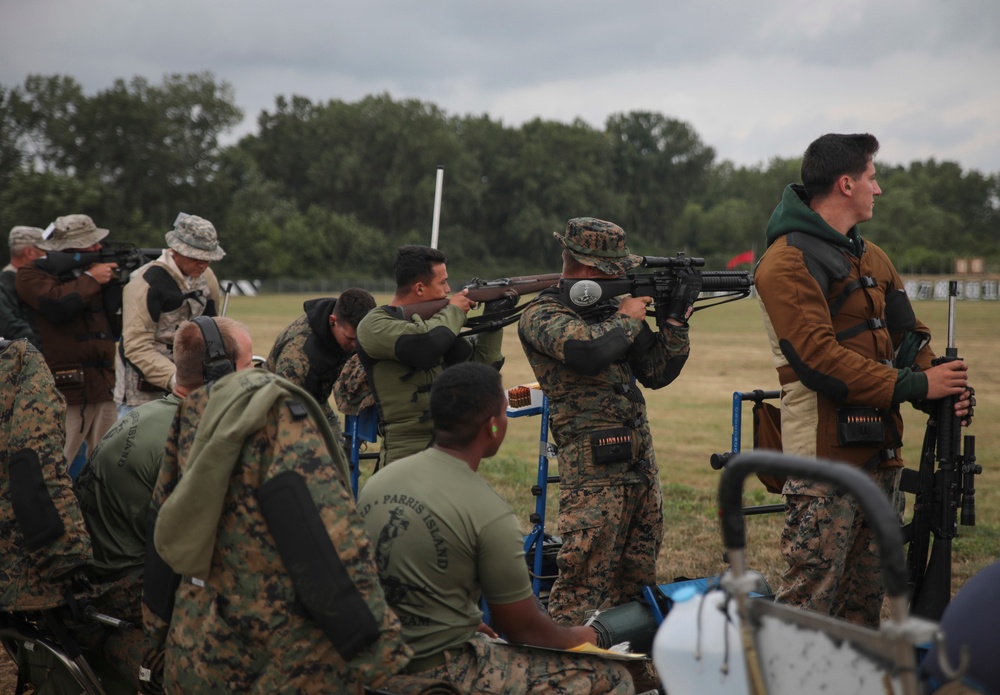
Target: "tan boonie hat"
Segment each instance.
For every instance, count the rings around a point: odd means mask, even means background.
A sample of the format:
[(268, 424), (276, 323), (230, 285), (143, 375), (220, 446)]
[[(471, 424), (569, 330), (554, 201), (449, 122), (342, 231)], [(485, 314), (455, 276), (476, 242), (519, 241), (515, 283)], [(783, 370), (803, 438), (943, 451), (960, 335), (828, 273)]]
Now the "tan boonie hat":
[(198, 216), (181, 213), (175, 221), (175, 228), (165, 235), (167, 245), (179, 254), (192, 259), (207, 261), (217, 261), (226, 256), (218, 241), (217, 233), (212, 223)]
[(69, 249), (76, 249), (87, 248), (97, 243), (109, 234), (109, 230), (98, 228), (89, 215), (79, 214), (73, 214), (59, 217), (42, 232), (43, 239), (35, 244), (38, 248), (49, 251), (61, 251)]
[(605, 274), (620, 275), (633, 268), (642, 264), (644, 258), (630, 253), (625, 243), (625, 233), (618, 225), (599, 219), (587, 217), (569, 219), (564, 235), (554, 231), (553, 235), (569, 251), (576, 260), (585, 265), (592, 266)]
[(12, 248), (16, 246), (36, 246), (43, 240), (43, 229), (29, 226), (15, 226), (10, 230), (8, 246)]

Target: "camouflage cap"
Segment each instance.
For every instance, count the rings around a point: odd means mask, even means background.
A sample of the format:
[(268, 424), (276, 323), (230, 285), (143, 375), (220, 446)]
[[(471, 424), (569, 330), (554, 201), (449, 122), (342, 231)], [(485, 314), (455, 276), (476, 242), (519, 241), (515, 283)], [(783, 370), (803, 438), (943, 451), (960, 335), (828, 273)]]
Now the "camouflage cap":
[(604, 273), (612, 275), (621, 275), (630, 269), (640, 265), (643, 261), (641, 256), (631, 254), (625, 243), (625, 232), (618, 225), (599, 219), (587, 217), (569, 219), (564, 235), (554, 231), (553, 236), (558, 239), (564, 248), (568, 249), (574, 258), (582, 264), (591, 266)]
[(39, 248), (49, 251), (58, 251), (87, 248), (97, 243), (109, 234), (109, 230), (98, 228), (89, 215), (79, 214), (73, 214), (59, 217), (44, 231), (42, 240), (35, 244)]
[(179, 254), (189, 258), (206, 261), (217, 261), (225, 257), (225, 252), (219, 244), (216, 230), (211, 222), (195, 215), (186, 215), (182, 213), (175, 222), (175, 228), (166, 234), (165, 238), (168, 246)]
[(12, 248), (16, 246), (36, 246), (43, 240), (43, 230), (37, 227), (25, 226), (14, 226), (10, 231), (8, 245)]

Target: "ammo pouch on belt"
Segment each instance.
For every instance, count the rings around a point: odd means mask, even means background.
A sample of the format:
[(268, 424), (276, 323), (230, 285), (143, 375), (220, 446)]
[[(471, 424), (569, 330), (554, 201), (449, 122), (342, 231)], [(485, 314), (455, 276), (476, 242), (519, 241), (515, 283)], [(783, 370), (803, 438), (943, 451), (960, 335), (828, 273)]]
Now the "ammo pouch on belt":
[(881, 444), (885, 441), (884, 425), (881, 414), (878, 409), (871, 407), (845, 407), (837, 409), (837, 427), (838, 445), (845, 446)]
[(80, 387), (84, 385), (84, 372), (81, 366), (56, 370), (52, 372), (56, 388), (62, 389), (65, 388)]
[(629, 428), (621, 427), (593, 432), (590, 436), (593, 463), (596, 465), (627, 462), (632, 458), (632, 432)]

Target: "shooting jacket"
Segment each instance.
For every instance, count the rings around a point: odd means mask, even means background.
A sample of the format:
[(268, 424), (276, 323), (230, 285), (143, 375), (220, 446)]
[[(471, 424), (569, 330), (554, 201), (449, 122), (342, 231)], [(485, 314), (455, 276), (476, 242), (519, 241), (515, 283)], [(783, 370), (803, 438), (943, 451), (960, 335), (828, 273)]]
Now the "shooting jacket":
[[(891, 332), (887, 322), (887, 304), (906, 299), (903, 283), (890, 260), (879, 247), (861, 238), (856, 226), (845, 235), (836, 231), (809, 208), (804, 189), (797, 185), (788, 186), (767, 227), (767, 250), (755, 270), (755, 285), (781, 388), (782, 449), (785, 453), (843, 461), (858, 467), (902, 467), (900, 452), (903, 424), (898, 408), (900, 401), (924, 399), (927, 391), (927, 377), (919, 372), (929, 367), (934, 356), (929, 347), (930, 329), (912, 317), (911, 333), (922, 334), (925, 339), (913, 364), (896, 366), (893, 362), (906, 331)], [(838, 436), (838, 410), (852, 406), (875, 407), (882, 417), (885, 438), (879, 443), (841, 445)], [(825, 486), (797, 481), (794, 490), (785, 484), (785, 494), (825, 494)], [(849, 411), (840, 412), (841, 421)]]
[[(112, 400), (115, 378), (115, 338), (106, 308), (106, 298), (112, 293), (121, 293), (121, 285), (113, 281), (104, 285), (80, 270), (68, 272), (58, 277), (28, 264), (17, 271), (15, 283), (18, 295), (32, 309), (41, 344), (41, 350), (68, 405), (100, 403)], [(71, 375), (82, 369), (82, 383)]]
[(378, 307), (365, 316), (357, 327), (357, 353), (365, 368), (379, 407), (383, 438), (380, 462), (384, 465), (427, 448), (432, 443), (433, 427), (429, 410), (430, 389), (434, 378), (450, 365), (466, 361), (494, 364), (498, 369), (502, 363), (502, 330), (486, 332), (467, 338), (458, 335), (465, 322), (466, 314), (456, 306), (449, 304), (426, 321), (416, 314), (409, 320), (403, 319), (401, 308), (388, 306)]
[[(137, 269), (131, 276), (123, 291), (123, 328), (116, 367), (115, 402), (135, 406), (163, 397), (171, 389), (176, 369), (172, 358), (173, 336), (181, 323), (202, 315), (215, 316), (220, 302), (219, 284), (210, 267), (198, 278), (186, 277), (176, 265), (169, 250), (164, 250), (159, 258)], [(149, 384), (153, 390), (140, 390), (140, 380)]]
[[(73, 489), (63, 451), (65, 404), (40, 353), (25, 340), (0, 345), (0, 611), (25, 611), (52, 608), (63, 604), (69, 574), (92, 562), (91, 544)], [(49, 510), (48, 522), (39, 526), (39, 520), (48, 515), (16, 513), (15, 499), (18, 495), (30, 510)], [(37, 476), (33, 486), (12, 485), (14, 469), (19, 469), (18, 480), (23, 481), (28, 472)]]

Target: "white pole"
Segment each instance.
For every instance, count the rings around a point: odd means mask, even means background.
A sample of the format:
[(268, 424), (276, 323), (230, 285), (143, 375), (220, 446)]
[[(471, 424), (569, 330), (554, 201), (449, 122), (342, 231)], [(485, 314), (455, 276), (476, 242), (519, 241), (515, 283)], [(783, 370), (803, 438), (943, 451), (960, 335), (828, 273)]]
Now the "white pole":
[(434, 202), (431, 241), (430, 247), (437, 249), (438, 243), (441, 203), (443, 181), (444, 169), (443, 165), (438, 165), (436, 173), (436, 182)]

